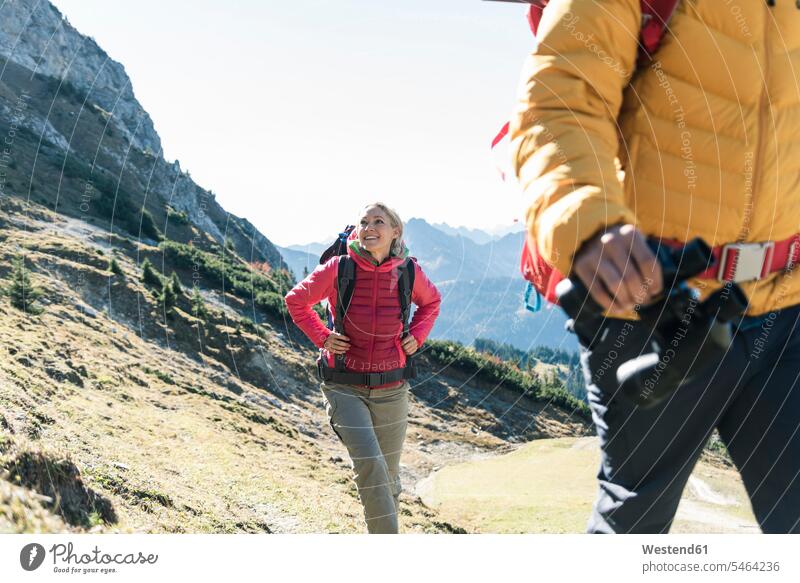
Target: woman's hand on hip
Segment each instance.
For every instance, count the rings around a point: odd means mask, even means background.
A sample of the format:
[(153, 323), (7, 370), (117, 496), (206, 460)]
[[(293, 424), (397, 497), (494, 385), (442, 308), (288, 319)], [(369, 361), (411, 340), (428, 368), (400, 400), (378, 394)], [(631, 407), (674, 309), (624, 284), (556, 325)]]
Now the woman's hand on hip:
[(336, 332), (332, 332), (325, 341), (323, 347), (330, 352), (336, 354), (345, 354), (350, 348), (350, 341), (349, 337), (339, 334)]
[(417, 351), (419, 347), (418, 343), (416, 339), (413, 335), (409, 334), (408, 336), (401, 341), (401, 345), (406, 355), (412, 355)]

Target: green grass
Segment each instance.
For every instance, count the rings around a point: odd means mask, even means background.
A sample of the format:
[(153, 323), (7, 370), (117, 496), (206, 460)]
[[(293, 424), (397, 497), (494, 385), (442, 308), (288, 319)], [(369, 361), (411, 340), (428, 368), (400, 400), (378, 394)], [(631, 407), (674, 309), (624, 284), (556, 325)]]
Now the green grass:
[(177, 383), (175, 381), (169, 374), (157, 369), (153, 369), (147, 366), (143, 366), (142, 369), (145, 372), (154, 376), (166, 384), (170, 385), (174, 385)]
[(254, 270), (231, 253), (225, 252), (218, 254), (211, 253), (186, 244), (168, 240), (159, 244), (171, 266), (197, 271), (204, 285), (230, 292), (245, 300), (253, 301), (256, 306), (275, 316), (288, 317), (283, 297), (291, 288), (293, 283), (290, 274), (284, 270), (275, 270), (267, 274)]

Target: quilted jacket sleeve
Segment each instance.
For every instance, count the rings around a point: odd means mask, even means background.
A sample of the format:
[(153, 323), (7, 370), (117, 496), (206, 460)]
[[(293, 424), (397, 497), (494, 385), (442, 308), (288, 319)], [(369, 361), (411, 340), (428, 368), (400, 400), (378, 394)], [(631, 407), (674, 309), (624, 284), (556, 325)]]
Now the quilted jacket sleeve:
[(625, 205), (622, 186), (618, 178), (615, 160), (618, 149), (617, 117), (621, 106), (623, 90), (627, 86), (635, 66), (641, 11), (639, 0), (550, 0), (539, 26), (536, 48), (526, 61), (519, 90), (519, 99), (510, 126), (514, 167), (529, 204), (527, 219), (528, 237), (536, 243), (543, 258), (565, 274), (570, 273), (573, 256), (582, 244), (603, 228), (620, 222), (636, 223), (634, 213)]
[(324, 299), (329, 298), (334, 290), (338, 269), (338, 257), (333, 257), (324, 264), (317, 266), (313, 272), (295, 286), (285, 297), (285, 303), (293, 321), (308, 337), (320, 349), (331, 332), (323, 323), (312, 307)]
[(420, 346), (424, 343), (432, 329), (436, 319), (440, 313), (441, 296), (438, 290), (425, 274), (417, 263), (414, 285), (412, 292), (412, 302), (418, 306), (409, 325), (409, 333), (413, 335)]

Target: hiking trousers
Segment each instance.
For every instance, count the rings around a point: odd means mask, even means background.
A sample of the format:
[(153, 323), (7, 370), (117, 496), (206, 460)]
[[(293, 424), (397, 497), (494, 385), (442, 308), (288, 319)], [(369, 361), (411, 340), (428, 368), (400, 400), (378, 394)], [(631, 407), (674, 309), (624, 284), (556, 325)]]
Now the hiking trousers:
[[(663, 402), (651, 409), (641, 409), (630, 402), (618, 391), (611, 395), (593, 383), (588, 363), (589, 350), (581, 345), (581, 357), (591, 411), (602, 449), (601, 464), (598, 474), (599, 490), (587, 528), (589, 533), (665, 533), (670, 528), (686, 483), (713, 429), (717, 429), (741, 475), (758, 522), (765, 533), (800, 533), (800, 358), (800, 305), (759, 316), (740, 318), (733, 326), (734, 340), (721, 362), (713, 363), (695, 379), (683, 385)], [(610, 332), (591, 350), (612, 353), (621, 336), (628, 342), (642, 337), (637, 331), (620, 334), (626, 320), (609, 319)]]
[(347, 449), (352, 463), (353, 475), (364, 510), (368, 532), (372, 534), (391, 534), (399, 532), (398, 514), (401, 489), (400, 472), (400, 459), (407, 429), (409, 384), (405, 382), (396, 388), (372, 389), (323, 381), (322, 389), (326, 402), (326, 409), (331, 426)]

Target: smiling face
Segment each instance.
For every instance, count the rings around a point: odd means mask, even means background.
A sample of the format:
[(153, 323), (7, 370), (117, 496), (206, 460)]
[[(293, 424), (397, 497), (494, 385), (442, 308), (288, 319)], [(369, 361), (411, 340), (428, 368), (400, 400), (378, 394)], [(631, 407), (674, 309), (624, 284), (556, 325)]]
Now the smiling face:
[(399, 237), (400, 231), (398, 227), (393, 227), (389, 218), (380, 207), (371, 206), (366, 208), (360, 220), (357, 232), (359, 241), (362, 248), (371, 254), (376, 260), (381, 261), (389, 255), (393, 240)]

